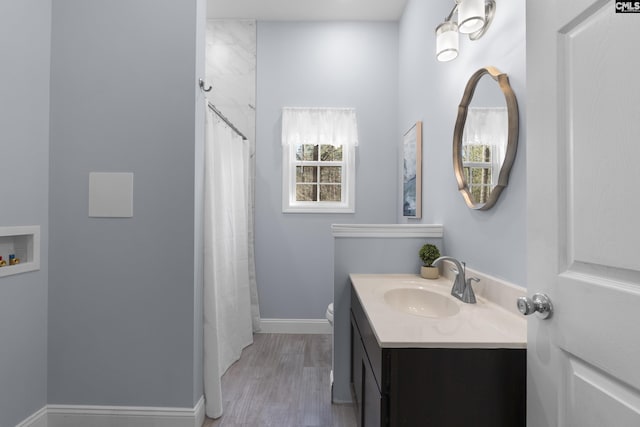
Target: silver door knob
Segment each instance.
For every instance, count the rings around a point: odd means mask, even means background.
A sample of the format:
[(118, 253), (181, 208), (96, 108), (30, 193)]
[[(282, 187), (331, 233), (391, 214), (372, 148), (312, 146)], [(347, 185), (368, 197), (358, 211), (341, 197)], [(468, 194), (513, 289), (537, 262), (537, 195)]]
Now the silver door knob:
[(549, 298), (546, 294), (536, 293), (531, 298), (527, 297), (521, 297), (517, 299), (517, 306), (519, 311), (524, 315), (529, 315), (535, 312), (540, 318), (545, 319), (549, 318), (553, 311), (553, 307)]

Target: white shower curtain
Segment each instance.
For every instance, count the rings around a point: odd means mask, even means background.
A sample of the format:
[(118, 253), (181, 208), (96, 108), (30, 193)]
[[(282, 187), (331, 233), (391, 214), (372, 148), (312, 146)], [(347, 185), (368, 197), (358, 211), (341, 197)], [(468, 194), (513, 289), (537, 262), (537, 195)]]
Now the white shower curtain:
[[(245, 141), (208, 108), (206, 108), (205, 172), (204, 253), (204, 381), (207, 417), (217, 418), (222, 415), (222, 404), (221, 377), (231, 364), (239, 359), (242, 349), (253, 342), (253, 323), (259, 323), (259, 314), (257, 306), (257, 293), (253, 279), (253, 260), (248, 257), (253, 251), (249, 247), (249, 204), (249, 179), (250, 175), (249, 143)], [(252, 299), (255, 303), (252, 308)]]

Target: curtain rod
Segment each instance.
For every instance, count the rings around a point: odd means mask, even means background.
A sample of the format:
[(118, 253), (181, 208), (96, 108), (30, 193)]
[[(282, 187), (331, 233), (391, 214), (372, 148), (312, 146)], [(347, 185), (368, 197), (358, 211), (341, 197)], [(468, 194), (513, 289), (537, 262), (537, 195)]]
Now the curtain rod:
[(222, 114), (214, 105), (209, 102), (207, 102), (209, 108), (234, 131), (244, 140), (248, 140), (248, 138), (235, 126), (231, 123), (229, 119)]

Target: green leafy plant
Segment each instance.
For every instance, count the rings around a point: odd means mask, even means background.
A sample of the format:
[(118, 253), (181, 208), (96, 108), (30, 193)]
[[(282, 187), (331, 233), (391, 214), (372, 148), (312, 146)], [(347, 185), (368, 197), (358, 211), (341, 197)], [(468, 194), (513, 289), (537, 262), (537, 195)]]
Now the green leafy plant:
[(419, 252), (419, 256), (422, 262), (425, 267), (431, 267), (433, 262), (434, 261), (441, 256), (439, 249), (435, 245), (431, 244), (424, 244), (421, 248)]

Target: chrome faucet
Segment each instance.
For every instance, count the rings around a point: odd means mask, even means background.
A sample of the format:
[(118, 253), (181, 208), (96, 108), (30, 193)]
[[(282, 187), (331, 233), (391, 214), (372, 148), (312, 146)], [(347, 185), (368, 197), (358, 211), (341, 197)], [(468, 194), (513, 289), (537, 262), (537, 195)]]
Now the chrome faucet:
[(451, 292), (451, 295), (466, 303), (476, 304), (476, 300), (471, 281), (479, 282), (481, 280), (476, 277), (472, 277), (466, 280), (465, 273), (465, 264), (450, 256), (442, 256), (433, 261), (432, 266), (437, 266), (441, 261), (446, 260), (453, 262), (456, 266), (450, 270), (456, 274)]

